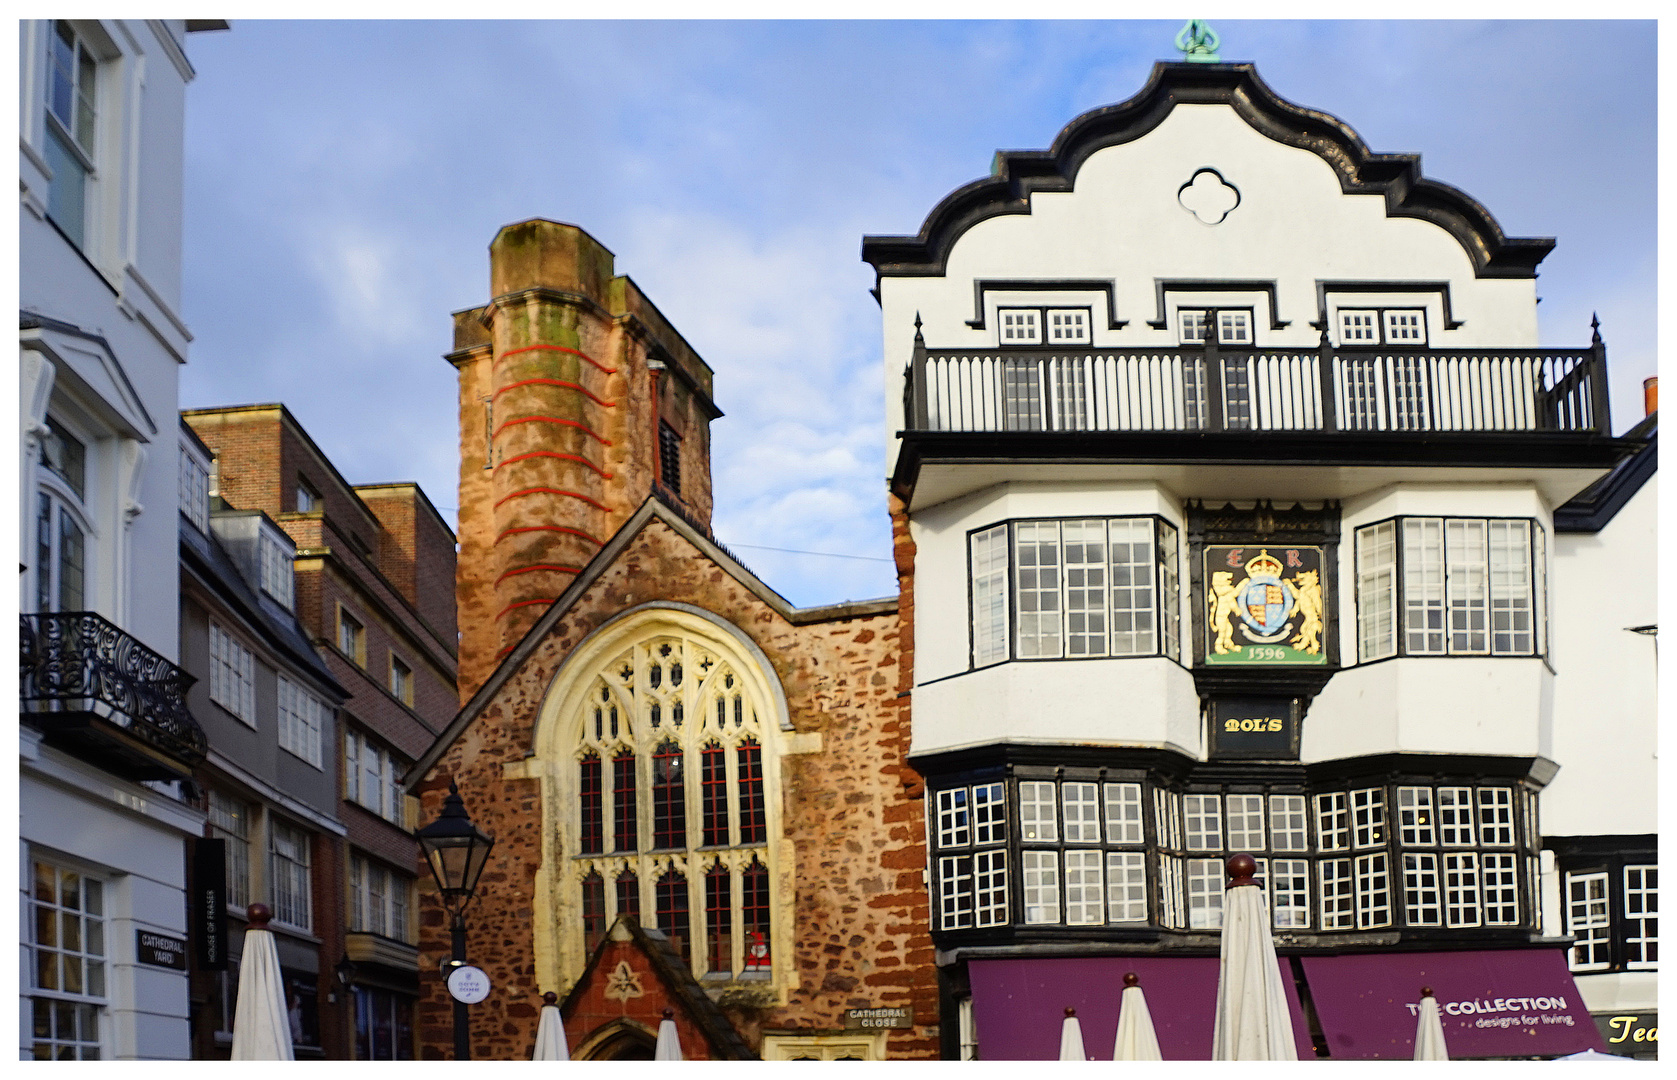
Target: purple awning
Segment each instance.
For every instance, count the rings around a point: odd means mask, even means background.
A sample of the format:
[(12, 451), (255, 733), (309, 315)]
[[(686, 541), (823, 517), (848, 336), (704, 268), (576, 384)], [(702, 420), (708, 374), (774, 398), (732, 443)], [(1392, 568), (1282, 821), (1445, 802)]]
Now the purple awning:
[(1306, 977), (1331, 1057), (1347, 1059), (1412, 1058), (1421, 987), (1430, 986), (1440, 1007), (1448, 1053), (1451, 1059), (1564, 1055), (1588, 1049), (1604, 1050), (1597, 1028), (1583, 1003), (1561, 950), (1552, 948), (1464, 952), (1385, 953), (1302, 958)]
[[(1050, 1060), (1058, 1058), (1061, 1024), (1066, 1006), (1076, 1008), (1089, 1055), (1098, 1060), (1111, 1059), (1125, 972), (1137, 973), (1153, 1019), (1164, 1060), (1210, 1060), (1219, 965), (1217, 957), (1089, 958), (973, 960), (968, 964), (979, 1056), (986, 1060)], [(1282, 959), (1280, 969), (1301, 1058), (1310, 1059), (1311, 1039), (1287, 960)]]

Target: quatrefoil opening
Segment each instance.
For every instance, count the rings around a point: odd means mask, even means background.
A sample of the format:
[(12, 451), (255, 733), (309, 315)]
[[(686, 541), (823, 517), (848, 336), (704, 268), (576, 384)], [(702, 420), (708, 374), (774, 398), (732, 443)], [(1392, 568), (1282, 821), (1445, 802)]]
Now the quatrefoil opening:
[(1227, 182), (1217, 170), (1209, 167), (1204, 167), (1197, 170), (1190, 179), (1178, 189), (1178, 202), (1202, 223), (1208, 225), (1220, 224), (1240, 203), (1241, 197), (1239, 190)]

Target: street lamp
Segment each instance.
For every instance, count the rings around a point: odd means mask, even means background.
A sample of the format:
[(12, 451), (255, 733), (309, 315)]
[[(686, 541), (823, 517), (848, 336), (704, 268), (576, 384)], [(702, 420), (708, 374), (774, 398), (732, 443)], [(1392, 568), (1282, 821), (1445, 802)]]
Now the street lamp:
[[(494, 842), (470, 821), (455, 783), (451, 780), (449, 793), (438, 818), (415, 833), (451, 918), (452, 969), (466, 961), (466, 925), (462, 913), (474, 897), (476, 888)], [(469, 1026), (465, 1004), (457, 999), (453, 1005), (455, 1060), (470, 1060)]]

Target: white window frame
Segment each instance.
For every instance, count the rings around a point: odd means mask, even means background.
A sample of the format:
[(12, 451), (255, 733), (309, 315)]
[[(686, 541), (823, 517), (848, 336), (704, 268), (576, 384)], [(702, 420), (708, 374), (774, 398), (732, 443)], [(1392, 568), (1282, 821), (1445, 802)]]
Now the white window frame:
[(1359, 850), (1385, 845), (1388, 838), (1386, 826), (1385, 791), (1383, 787), (1356, 789), (1349, 792), (1351, 813), (1353, 847)]
[(1519, 873), (1517, 856), (1511, 852), (1483, 852), (1480, 856), (1480, 880), (1481, 902), (1484, 913), (1484, 924), (1488, 926), (1517, 926), (1520, 919), (1519, 891), (1518, 884)]
[(1138, 783), (1111, 782), (1104, 784), (1104, 802), (1107, 844), (1142, 845), (1145, 841), (1143, 818), (1142, 785)]
[[(1221, 308), (1216, 308), (1218, 325), (1218, 344), (1228, 346), (1251, 346), (1255, 344), (1255, 322), (1253, 309), (1245, 307)], [(1178, 307), (1177, 314), (1179, 333), (1179, 343), (1183, 345), (1203, 345), (1205, 340), (1204, 333), (1206, 318), (1212, 307), (1184, 308)]]
[(1311, 862), (1307, 859), (1269, 858), (1265, 870), (1265, 887), (1269, 896), (1273, 929), (1306, 930), (1311, 926), (1310, 875)]
[(414, 878), (358, 852), (351, 852), (350, 864), (351, 915), (349, 933), (371, 933), (405, 943), (415, 943), (412, 923)]
[(1350, 817), (1347, 792), (1324, 792), (1315, 796), (1318, 849), (1325, 852), (1348, 851), (1351, 845)]
[(1443, 917), (1443, 897), (1439, 872), (1439, 855), (1432, 852), (1404, 852), (1402, 856), (1405, 923), (1411, 926), (1441, 926)]
[(1357, 926), (1360, 930), (1392, 925), (1392, 902), (1388, 855), (1384, 850), (1355, 856), (1354, 863), (1356, 894)]
[(345, 797), (398, 826), (405, 826), (405, 802), (398, 780), (406, 767), (385, 747), (358, 730), (345, 728)]
[(1009, 586), (1009, 527), (1006, 523), (973, 532), (970, 537), (972, 599), (973, 667), (983, 667), (1009, 659), (1010, 617)]
[(254, 680), (254, 654), (212, 619), (209, 624), (209, 642), (210, 664), (209, 694), (210, 700), (253, 729), (257, 728)]
[(1184, 849), (1190, 851), (1224, 851), (1221, 795), (1214, 793), (1186, 793), (1182, 795), (1185, 836)]
[(318, 769), (323, 769), (323, 750), (324, 734), (330, 726), (330, 709), (322, 700), (282, 673), (277, 676), (277, 713), (278, 741), (281, 748)]
[(1317, 864), (1321, 917), (1321, 928), (1326, 931), (1355, 929), (1356, 921), (1350, 858), (1321, 859)]
[(1099, 849), (1071, 849), (1064, 852), (1064, 876), (1065, 920), (1068, 925), (1097, 925), (1105, 922), (1104, 873), (1104, 852)]
[(278, 602), (288, 610), (292, 610), (294, 603), (294, 547), (273, 535), (266, 527), (259, 532), (258, 543), (261, 591)]
[(1606, 871), (1568, 872), (1565, 876), (1566, 931), (1576, 940), (1568, 952), (1569, 968), (1574, 971), (1606, 971), (1612, 965), (1612, 925), (1608, 875)]
[(1106, 856), (1106, 869), (1107, 921), (1111, 924), (1145, 924), (1149, 921), (1146, 855), (1140, 851), (1107, 851)]
[(1057, 819), (1057, 785), (1052, 781), (1022, 780), (1018, 782), (1021, 838), (1027, 842), (1058, 842), (1059, 838)]
[(227, 889), (226, 903), (229, 909), (243, 912), (247, 906), (256, 884), (252, 875), (251, 847), (254, 821), (254, 808), (251, 803), (213, 788), (208, 793), (207, 817), (212, 837), (223, 840), (225, 847), (225, 874)]
[(1225, 796), (1225, 806), (1226, 850), (1232, 852), (1260, 852), (1268, 849), (1265, 824), (1265, 797), (1261, 794), (1248, 794), (1232, 793)]
[(1063, 840), (1069, 844), (1100, 843), (1102, 810), (1099, 783), (1090, 782), (1064, 781), (1061, 786), (1063, 829)]
[(1059, 874), (1060, 870), (1059, 853), (1053, 850), (1041, 851), (1027, 850), (1021, 853), (1022, 899), (1024, 910), (1024, 922), (1028, 925), (1047, 925), (1061, 923)]
[(1356, 593), (1359, 661), (1367, 662), (1397, 655), (1397, 623), (1396, 614), (1398, 602), (1396, 527), (1394, 522), (1386, 521), (1357, 530), (1357, 588)]
[(1220, 930), (1223, 922), (1223, 901), (1226, 877), (1223, 859), (1189, 858), (1185, 860), (1186, 903), (1188, 928), (1194, 930)]
[[(51, 20), (42, 22), (45, 32), (42, 158), (54, 173), (47, 192), (48, 215), (74, 246), (97, 262), (100, 227), (99, 196), (102, 167), (107, 121), (100, 113), (120, 104), (106, 101), (114, 88), (104, 73), (110, 68), (109, 48), (103, 41), (95, 48), (84, 20)], [(70, 34), (69, 117), (61, 116), (55, 105), (57, 74), (61, 67), (59, 55), (60, 26)], [(74, 198), (81, 204), (71, 217), (53, 210), (51, 206), (62, 198)], [(63, 185), (74, 187), (73, 196)]]
[(1397, 791), (1399, 830), (1399, 842), (1404, 847), (1436, 847), (1436, 816), (1433, 804), (1433, 789), (1429, 786), (1398, 786)]
[(187, 443), (182, 442), (179, 447), (179, 494), (180, 512), (201, 533), (208, 534), (209, 508), (209, 465)]
[(991, 783), (974, 785), (971, 790), (973, 841), (976, 845), (999, 844), (1007, 840), (1007, 822), (1005, 786), (1001, 781)]
[(268, 891), (272, 896), (273, 921), (306, 932), (312, 931), (312, 863), (309, 831), (271, 814), (268, 821), (269, 855)]
[(1475, 851), (1446, 851), (1444, 855), (1444, 893), (1446, 925), (1453, 927), (1473, 927), (1481, 925), (1483, 920), (1483, 908), (1479, 872), (1479, 853)]
[(1308, 797), (1301, 794), (1276, 794), (1268, 796), (1271, 850), (1278, 852), (1307, 852), (1309, 848), (1309, 830)]
[[(106, 1057), (107, 1008), (110, 1002), (113, 936), (110, 932), (112, 890), (103, 876), (87, 872), (81, 867), (43, 853), (30, 852), (24, 890), (24, 971), (18, 972), (30, 1013), (45, 1006), (55, 1030), (49, 1038), (37, 1043), (31, 1030), (32, 1017), (24, 1016), (19, 1036), (23, 1047), (47, 1046), (54, 1056), (69, 1047), (79, 1061)], [(69, 1038), (60, 1038), (56, 1026), (64, 1005), (69, 1007), (76, 1030)], [(37, 877), (44, 870), (53, 876), (53, 894), (49, 901), (38, 896)], [(40, 977), (43, 956), (51, 956), (53, 987), (44, 986)], [(63, 931), (66, 923), (75, 924), (79, 947), (69, 948)], [(75, 878), (75, 905), (64, 903), (66, 879)], [(41, 941), (40, 928), (44, 922), (52, 928), (52, 942)], [(79, 989), (65, 989), (72, 963)], [(95, 1029), (91, 1038), (83, 1037), (83, 1029), (90, 1023)]]
[[(1623, 895), (1622, 908), (1625, 924), (1626, 969), (1631, 970), (1653, 970), (1658, 968), (1657, 954), (1658, 938), (1657, 927), (1658, 905), (1657, 864), (1628, 864), (1622, 869)], [(1651, 951), (1655, 954), (1655, 959), (1647, 959)]]

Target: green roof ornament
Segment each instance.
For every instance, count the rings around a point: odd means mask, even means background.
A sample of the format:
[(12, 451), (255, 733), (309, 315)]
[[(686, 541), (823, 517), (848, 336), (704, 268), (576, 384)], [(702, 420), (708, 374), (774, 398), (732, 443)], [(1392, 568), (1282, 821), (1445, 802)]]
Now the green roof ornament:
[(1221, 37), (1204, 20), (1190, 19), (1175, 38), (1175, 47), (1184, 54), (1183, 61), (1193, 63), (1221, 63), (1218, 53)]

